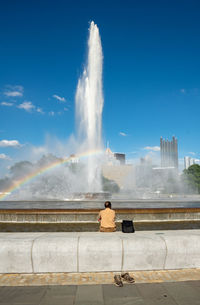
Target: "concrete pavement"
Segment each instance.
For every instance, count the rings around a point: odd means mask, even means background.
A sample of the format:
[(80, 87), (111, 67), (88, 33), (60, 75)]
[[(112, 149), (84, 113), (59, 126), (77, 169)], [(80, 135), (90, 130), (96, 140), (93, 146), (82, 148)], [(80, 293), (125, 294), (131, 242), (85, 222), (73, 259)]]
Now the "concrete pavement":
[(36, 286), (28, 287), (0, 287), (0, 304), (3, 305), (190, 305), (200, 305), (200, 281), (187, 281), (185, 282), (175, 282), (151, 284), (135, 284), (125, 285), (121, 288), (110, 285), (68, 286), (44, 286), (34, 287)]

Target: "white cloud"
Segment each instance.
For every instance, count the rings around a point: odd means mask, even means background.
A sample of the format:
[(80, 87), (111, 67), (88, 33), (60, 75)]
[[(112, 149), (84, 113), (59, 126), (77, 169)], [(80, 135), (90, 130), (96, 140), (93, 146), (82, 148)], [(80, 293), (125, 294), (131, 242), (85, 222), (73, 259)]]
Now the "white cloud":
[(24, 109), (24, 110), (29, 112), (34, 109), (35, 109), (35, 106), (31, 103), (33, 102), (27, 101), (24, 102), (16, 107), (20, 108), (18, 109)]
[(154, 146), (150, 147), (152, 146), (148, 146), (143, 148), (146, 150), (156, 151), (160, 151), (160, 147), (158, 146)]
[(55, 114), (55, 112), (54, 111), (50, 111), (49, 114), (50, 116), (54, 116)]
[(43, 146), (37, 147), (33, 146), (32, 149), (32, 154), (35, 156), (42, 155), (48, 153), (48, 152), (47, 148)]
[(20, 141), (14, 140), (1, 140), (0, 143), (0, 147), (18, 147), (22, 145), (18, 142)]
[(7, 102), (2, 102), (1, 105), (4, 106), (13, 106), (13, 103)]
[(54, 94), (53, 97), (59, 101), (62, 102), (66, 102), (66, 99), (64, 97), (60, 97), (60, 96)]
[(8, 97), (21, 97), (23, 96), (23, 92), (24, 88), (21, 86), (14, 86), (8, 85), (7, 87), (6, 85), (6, 90), (4, 91), (4, 95)]
[(22, 109), (23, 109), (28, 112), (31, 112), (33, 110), (39, 113), (44, 114), (44, 111), (41, 109), (43, 108), (37, 107), (30, 101), (24, 101), (24, 102), (17, 106), (17, 108)]
[(0, 154), (0, 159), (5, 160), (11, 160), (11, 159), (8, 155), (2, 154)]
[(20, 97), (24, 95), (20, 92), (18, 91), (11, 91), (9, 92), (4, 92), (4, 96), (5, 95), (9, 97)]
[(119, 132), (119, 136), (120, 135), (124, 137), (128, 135), (127, 134), (123, 132)]
[(183, 88), (179, 90), (181, 91), (180, 92), (183, 94), (187, 93), (185, 92), (187, 91)]
[(43, 109), (38, 107), (36, 110), (38, 113), (44, 114), (44, 111), (42, 110)]
[(189, 154), (193, 155), (197, 155), (196, 154), (195, 152), (189, 152)]

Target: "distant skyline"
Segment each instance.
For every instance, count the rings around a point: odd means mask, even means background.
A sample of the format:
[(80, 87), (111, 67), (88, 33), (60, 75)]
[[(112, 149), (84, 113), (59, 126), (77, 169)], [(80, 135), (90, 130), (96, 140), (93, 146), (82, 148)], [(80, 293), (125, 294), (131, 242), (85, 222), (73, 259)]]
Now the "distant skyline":
[(106, 1), (71, 1), (65, 0), (45, 1), (20, 1), (8, 0), (1, 3), (0, 18), (1, 40), (0, 55), (0, 177), (4, 176), (13, 163), (23, 160), (37, 161), (44, 153), (51, 152), (58, 156), (72, 153), (76, 146), (75, 95), (78, 80), (82, 73), (86, 57), (89, 22), (94, 21), (99, 27), (104, 55), (103, 74), (104, 107), (103, 114), (103, 143), (106, 149), (107, 141), (112, 152), (125, 152), (129, 162), (136, 163), (140, 157), (150, 156), (157, 163), (160, 159), (159, 145), (161, 136), (165, 139), (175, 136), (178, 140), (179, 163), (182, 168), (184, 156), (200, 159), (200, 145), (199, 136), (200, 122), (199, 118), (200, 108), (200, 1), (130, 1), (126, 0)]

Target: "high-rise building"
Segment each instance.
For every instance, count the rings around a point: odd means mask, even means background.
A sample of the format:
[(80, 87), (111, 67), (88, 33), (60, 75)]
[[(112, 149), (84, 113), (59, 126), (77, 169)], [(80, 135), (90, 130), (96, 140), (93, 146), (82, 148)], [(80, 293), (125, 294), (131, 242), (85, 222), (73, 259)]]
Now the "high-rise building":
[(127, 164), (126, 163), (126, 155), (123, 153), (113, 153), (108, 146), (105, 152), (106, 154), (106, 161), (109, 163), (123, 165)]
[(123, 153), (114, 153), (114, 157), (117, 158), (115, 159), (119, 161), (120, 165), (124, 165), (125, 163), (125, 154)]
[(190, 160), (191, 158), (187, 156), (185, 156), (184, 159), (184, 168), (187, 169), (188, 169), (189, 166), (190, 168)]
[(185, 169), (188, 169), (191, 165), (198, 164), (200, 163), (200, 160), (192, 158), (188, 156), (185, 156), (184, 159), (184, 165)]
[(173, 135), (172, 140), (172, 141), (162, 139), (162, 136), (160, 139), (160, 145), (161, 163), (161, 167), (171, 167), (178, 168), (178, 142), (177, 140)]

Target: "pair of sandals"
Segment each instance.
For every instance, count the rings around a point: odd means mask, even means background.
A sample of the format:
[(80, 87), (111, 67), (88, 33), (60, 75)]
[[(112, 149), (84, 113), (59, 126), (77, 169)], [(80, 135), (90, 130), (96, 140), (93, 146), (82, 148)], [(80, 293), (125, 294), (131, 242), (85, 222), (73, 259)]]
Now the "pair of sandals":
[(123, 287), (123, 282), (121, 281), (124, 281), (128, 283), (133, 283), (135, 282), (134, 278), (129, 275), (129, 273), (123, 273), (120, 275), (115, 275), (114, 278), (114, 282), (117, 287)]

